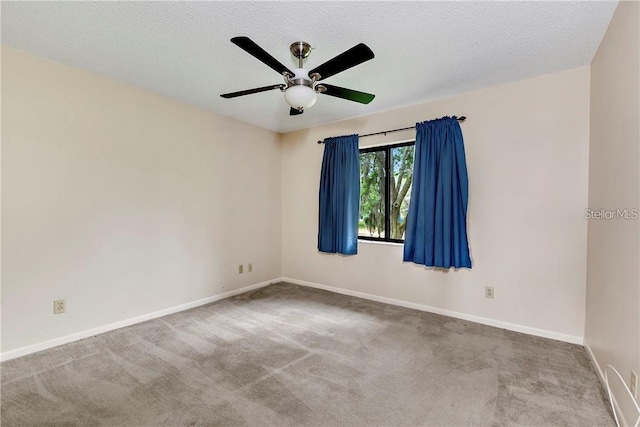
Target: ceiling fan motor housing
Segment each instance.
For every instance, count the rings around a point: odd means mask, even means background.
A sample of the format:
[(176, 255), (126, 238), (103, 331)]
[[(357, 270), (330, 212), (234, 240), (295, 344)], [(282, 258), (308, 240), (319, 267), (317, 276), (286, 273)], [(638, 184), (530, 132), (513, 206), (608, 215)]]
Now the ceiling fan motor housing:
[(285, 101), (291, 106), (300, 110), (301, 109), (308, 108), (314, 105), (317, 99), (317, 96), (313, 88), (314, 81), (309, 77), (308, 70), (301, 68), (293, 69), (294, 77), (288, 79), (288, 86), (285, 92)]
[(311, 87), (313, 87), (314, 81), (308, 74), (308, 70), (301, 68), (296, 68), (292, 70), (294, 72), (294, 76), (289, 78), (289, 84), (293, 86), (294, 85), (301, 85)]

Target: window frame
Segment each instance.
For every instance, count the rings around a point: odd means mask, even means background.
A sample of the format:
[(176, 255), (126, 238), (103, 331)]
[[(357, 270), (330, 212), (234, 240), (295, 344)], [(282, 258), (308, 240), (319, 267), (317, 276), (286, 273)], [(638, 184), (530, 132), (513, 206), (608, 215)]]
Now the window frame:
[(415, 146), (415, 140), (404, 142), (360, 148), (359, 151), (359, 155), (373, 152), (384, 151), (385, 153), (385, 198), (384, 202), (385, 210), (385, 236), (383, 237), (364, 236), (358, 235), (358, 240), (392, 243), (404, 243), (405, 239), (394, 239), (390, 238), (391, 229), (390, 218), (390, 207), (391, 202), (390, 197), (391, 181), (391, 149), (409, 146)]

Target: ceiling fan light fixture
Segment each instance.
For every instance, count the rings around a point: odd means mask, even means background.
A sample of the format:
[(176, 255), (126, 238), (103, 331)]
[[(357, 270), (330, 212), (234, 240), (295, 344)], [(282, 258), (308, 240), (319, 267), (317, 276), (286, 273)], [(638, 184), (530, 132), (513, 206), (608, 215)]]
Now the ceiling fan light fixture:
[(317, 96), (314, 90), (310, 86), (304, 85), (293, 85), (286, 89), (285, 94), (285, 99), (288, 104), (293, 108), (298, 109), (305, 109), (310, 107), (314, 105), (317, 99)]

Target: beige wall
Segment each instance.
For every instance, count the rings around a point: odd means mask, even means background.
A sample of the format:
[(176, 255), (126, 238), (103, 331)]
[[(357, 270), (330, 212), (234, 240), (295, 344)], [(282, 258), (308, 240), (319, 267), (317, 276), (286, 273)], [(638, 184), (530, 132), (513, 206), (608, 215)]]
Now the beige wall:
[[(640, 208), (640, 138), (639, 125), (640, 75), (639, 70), (640, 54), (640, 3), (621, 1), (591, 66), (591, 120), (590, 137), (589, 204), (590, 208), (621, 209)], [(590, 220), (588, 224), (588, 256), (585, 342), (591, 350), (601, 370), (609, 363), (619, 370), (628, 384), (631, 370), (640, 373), (640, 220)]]
[[(427, 306), (487, 323), (574, 342), (582, 342), (584, 327), (587, 223), (582, 216), (587, 203), (589, 107), (589, 67), (577, 69), (477, 91), (459, 96), (283, 135), (283, 272), (285, 277)], [(409, 126), (417, 122), (444, 115), (464, 115), (469, 118), (462, 125), (465, 141), (470, 183), (468, 223), (473, 270), (441, 272), (402, 262), (402, 245), (359, 243), (359, 255), (348, 257), (319, 254), (317, 248), (318, 186), (323, 147), (315, 142), (325, 137), (354, 133), (366, 133)], [(361, 146), (414, 138), (415, 131), (361, 140)], [(484, 285), (495, 286), (495, 300), (484, 298)]]
[[(281, 276), (281, 162), (280, 135), (232, 120), (84, 71), (2, 47), (2, 352), (60, 337), (189, 302)], [(53, 316), (52, 301), (61, 298), (67, 299), (67, 314)], [(254, 272), (238, 275), (237, 264), (253, 262)]]

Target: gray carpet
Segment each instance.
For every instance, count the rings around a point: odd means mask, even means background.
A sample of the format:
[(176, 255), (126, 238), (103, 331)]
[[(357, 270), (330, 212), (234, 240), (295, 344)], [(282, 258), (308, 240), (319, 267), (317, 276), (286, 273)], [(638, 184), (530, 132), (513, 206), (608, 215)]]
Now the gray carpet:
[(2, 363), (1, 417), (3, 426), (43, 425), (174, 426), (210, 425), (415, 426), (515, 426), (610, 426), (614, 425), (583, 347), (512, 332), (455, 319), (288, 284), (280, 283), (232, 298)]

